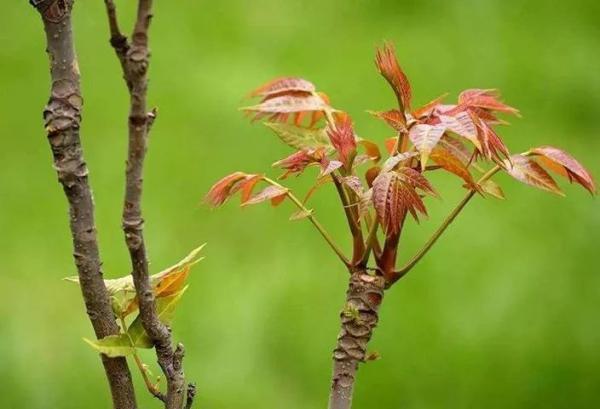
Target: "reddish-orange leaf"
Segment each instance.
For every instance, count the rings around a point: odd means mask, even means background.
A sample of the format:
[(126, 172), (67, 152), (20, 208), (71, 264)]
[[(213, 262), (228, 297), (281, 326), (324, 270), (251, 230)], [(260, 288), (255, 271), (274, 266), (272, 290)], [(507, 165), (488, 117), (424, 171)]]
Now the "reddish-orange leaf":
[(383, 120), (395, 130), (398, 131), (406, 131), (406, 125), (404, 115), (400, 111), (396, 109), (392, 109), (392, 110), (380, 112), (381, 111), (367, 111), (372, 115), (378, 118)]
[(552, 177), (533, 159), (522, 155), (514, 155), (504, 161), (504, 168), (509, 175), (518, 180), (526, 184), (563, 196), (564, 195)]
[(377, 162), (381, 159), (381, 153), (378, 146), (373, 142), (368, 140), (362, 139), (357, 143), (359, 144), (365, 148), (365, 151), (367, 155), (372, 161)]
[(358, 196), (359, 196), (364, 193), (363, 192), (363, 187), (359, 177), (354, 175), (349, 176), (341, 178), (343, 184), (347, 186)]
[(387, 234), (394, 234), (399, 232), (401, 222), (404, 218), (409, 211), (418, 222), (418, 213), (427, 214), (425, 207), (419, 195), (415, 190), (411, 182), (406, 180), (404, 175), (396, 172), (381, 172), (373, 182), (372, 199), (376, 213), (384, 230)]
[(189, 274), (190, 268), (190, 264), (182, 266), (182, 268), (171, 272), (162, 277), (158, 283), (155, 288), (155, 296), (158, 298), (162, 297), (166, 297), (174, 294), (182, 289)]
[(531, 150), (532, 154), (541, 155), (541, 159), (549, 168), (566, 177), (572, 182), (574, 181), (582, 186), (592, 194), (596, 194), (596, 188), (592, 176), (577, 160), (567, 153), (560, 149), (550, 146), (542, 146)]
[(377, 49), (375, 62), (377, 68), (380, 73), (388, 82), (396, 95), (402, 111), (409, 111), (411, 102), (411, 87), (407, 77), (401, 68), (397, 60), (393, 46), (389, 44), (384, 44), (382, 48)]
[(304, 112), (321, 111), (329, 108), (327, 104), (318, 96), (310, 94), (304, 95), (283, 95), (274, 97), (266, 100), (257, 105), (242, 108), (243, 111), (254, 114), (253, 120), (257, 120), (266, 117), (273, 121), (282, 122), (286, 122), (290, 114), (298, 114)]
[(433, 161), (447, 171), (458, 176), (466, 182), (467, 186), (472, 187), (476, 186), (472, 176), (463, 162), (459, 158), (449, 151), (441, 147), (437, 147), (432, 152), (430, 156)]
[(241, 195), (240, 193), (241, 200), (241, 204), (245, 202), (251, 197), (253, 189), (256, 185), (264, 177), (261, 175), (252, 175), (248, 177), (240, 184)]
[(327, 132), (331, 143), (337, 151), (340, 161), (349, 168), (354, 155), (355, 156), (357, 144), (350, 117), (346, 115), (336, 122), (335, 128), (328, 127)]
[(398, 139), (397, 137), (393, 137), (385, 140), (384, 143), (386, 149), (390, 155), (394, 154), (396, 151), (396, 145), (398, 141)]
[(274, 163), (273, 166), (282, 168), (286, 170), (286, 173), (279, 178), (284, 179), (289, 175), (295, 173), (299, 174), (303, 172), (309, 165), (319, 163), (324, 157), (323, 149), (319, 149), (315, 150), (301, 150), (292, 154), (289, 156)]
[(271, 198), (271, 204), (273, 207), (277, 207), (280, 204), (286, 199), (287, 195), (285, 194), (280, 194), (282, 195), (275, 196)]
[(249, 96), (254, 97), (258, 96), (265, 97), (271, 97), (293, 92), (301, 92), (310, 93), (315, 92), (316, 88), (312, 83), (304, 79), (296, 77), (279, 77), (268, 82), (254, 90)]
[(468, 112), (462, 111), (451, 116), (447, 115), (439, 115), (440, 123), (446, 127), (450, 131), (472, 142), (476, 147), (480, 148), (480, 144), (477, 135), (477, 130), (476, 126)]
[(241, 205), (244, 206), (255, 204), (263, 202), (267, 200), (271, 200), (275, 199), (278, 200), (282, 200), (281, 197), (286, 195), (288, 191), (286, 188), (280, 186), (270, 185), (264, 189), (248, 200)]
[(365, 179), (369, 188), (372, 188), (373, 184), (374, 181), (381, 171), (381, 169), (379, 166), (375, 166), (370, 168), (365, 172)]
[(343, 166), (343, 162), (335, 160), (330, 160), (326, 158), (324, 158), (321, 162), (321, 172), (319, 176), (320, 177), (326, 176), (331, 174), (332, 173), (336, 170)]
[(445, 149), (460, 160), (465, 166), (468, 165), (471, 160), (472, 154), (469, 150), (461, 141), (456, 138), (446, 134), (440, 139), (439, 144), (437, 145)]
[(205, 197), (205, 202), (211, 206), (217, 207), (226, 202), (237, 189), (234, 188), (240, 181), (245, 179), (249, 176), (254, 176), (241, 172), (235, 172), (221, 179), (213, 185)]
[(424, 168), (432, 150), (438, 143), (445, 131), (445, 126), (441, 124), (435, 125), (421, 124), (417, 124), (410, 129), (409, 138), (421, 155), (421, 167)]
[(432, 196), (438, 196), (438, 194), (430, 183), (423, 174), (414, 169), (407, 167), (403, 167), (398, 170), (399, 174), (403, 177), (405, 181), (411, 184), (415, 189), (419, 189), (423, 191), (423, 192)]
[(508, 158), (510, 155), (506, 146), (495, 131), (491, 127), (487, 122), (476, 117), (472, 116), (473, 119), (477, 127), (478, 132), (477, 136), (481, 147), (479, 150), (486, 158), (490, 159), (495, 158), (499, 160), (503, 160), (502, 156)]
[(509, 106), (499, 101), (499, 93), (493, 89), (468, 89), (461, 93), (458, 100), (460, 105), (461, 105), (486, 109), (492, 111), (496, 111), (518, 115), (519, 111), (515, 108)]
[(418, 118), (422, 118), (428, 116), (432, 114), (435, 108), (439, 106), (443, 100), (443, 99), (449, 94), (445, 93), (417, 109), (412, 113), (413, 117)]

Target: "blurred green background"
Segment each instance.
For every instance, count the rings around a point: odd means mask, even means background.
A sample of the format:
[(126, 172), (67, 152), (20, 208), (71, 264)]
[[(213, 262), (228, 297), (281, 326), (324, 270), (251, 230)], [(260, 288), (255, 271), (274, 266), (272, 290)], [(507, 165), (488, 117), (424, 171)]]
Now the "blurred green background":
[[(254, 408), (324, 409), (329, 387), (331, 350), (334, 345), (347, 277), (336, 259), (307, 222), (288, 223), (291, 206), (239, 209), (234, 203), (213, 212), (199, 203), (214, 180), (234, 170), (260, 171), (291, 151), (259, 124), (252, 125), (236, 110), (249, 90), (277, 75), (302, 75), (330, 94), (333, 104), (352, 113), (360, 135), (382, 142), (391, 132), (364, 111), (392, 107), (394, 97), (373, 66), (374, 47), (384, 39), (393, 41), (413, 85), (416, 103), (423, 103), (447, 90), (453, 99), (461, 89), (497, 87), (524, 115), (501, 133), (514, 152), (545, 143), (568, 149), (600, 178), (600, 4), (597, 0), (560, 2), (534, 1), (312, 1), (241, 0), (218, 2), (156, 2), (151, 41), (153, 52), (149, 100), (161, 110), (152, 132), (145, 176), (144, 214), (153, 273), (171, 265), (200, 243), (207, 242), (206, 260), (196, 267), (175, 322), (175, 338), (186, 344), (185, 373), (198, 384), (198, 409)], [(581, 189), (563, 184), (568, 197), (564, 200), (499, 176), (507, 201), (476, 199), (417, 268), (387, 295), (372, 346), (384, 359), (361, 367), (355, 399), (355, 408), (600, 408), (600, 205)], [(41, 111), (48, 94), (48, 67), (40, 18), (24, 1), (5, 1), (0, 24), (0, 131), (2, 135), (0, 190), (0, 408), (107, 408), (110, 402), (99, 358), (80, 339), (92, 335), (78, 289), (60, 279), (74, 273), (64, 196), (57, 183), (41, 122)], [(74, 17), (85, 105), (82, 135), (95, 196), (99, 237), (106, 276), (114, 277), (129, 273), (129, 262), (120, 227), (126, 136), (127, 97), (117, 62), (109, 45), (102, 1), (77, 1)], [(433, 180), (445, 198), (430, 203), (430, 220), (410, 226), (402, 244), (402, 260), (413, 254), (462, 194), (458, 178), (440, 176)], [(347, 249), (345, 225), (332, 191), (324, 188), (313, 200), (319, 218)], [(134, 373), (141, 408), (159, 407), (143, 389), (138, 372)], [(130, 25), (135, 2), (117, 1), (126, 28)], [(313, 175), (289, 181), (300, 192), (307, 190)], [(151, 352), (143, 357), (158, 372)]]

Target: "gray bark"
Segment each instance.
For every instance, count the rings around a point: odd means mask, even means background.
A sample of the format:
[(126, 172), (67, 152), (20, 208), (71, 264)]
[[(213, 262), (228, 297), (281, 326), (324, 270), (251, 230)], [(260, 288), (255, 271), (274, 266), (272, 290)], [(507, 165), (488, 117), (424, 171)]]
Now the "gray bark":
[[(104, 283), (96, 235), (93, 198), (88, 180), (88, 171), (83, 155), (80, 139), (80, 129), (82, 101), (80, 89), (78, 64), (74, 49), (71, 22), (72, 0), (39, 0), (31, 2), (40, 13), (46, 34), (47, 50), (50, 60), (51, 82), (51, 92), (49, 101), (44, 111), (44, 120), (57, 174), (69, 204), (70, 226), (74, 250), (73, 255), (78, 272), (83, 297), (88, 315), (98, 339), (119, 333), (119, 328), (115, 320)], [(118, 409), (133, 409), (137, 407), (130, 372), (125, 358), (109, 358), (102, 355), (102, 361), (111, 390), (114, 407)]]

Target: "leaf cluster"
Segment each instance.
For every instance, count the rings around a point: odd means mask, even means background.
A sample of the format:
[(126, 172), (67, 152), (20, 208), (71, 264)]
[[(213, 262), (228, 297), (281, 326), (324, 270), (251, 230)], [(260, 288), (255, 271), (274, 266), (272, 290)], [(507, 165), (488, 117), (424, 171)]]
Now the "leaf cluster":
[[(97, 351), (111, 357), (126, 356), (135, 354), (136, 348), (148, 349), (153, 347), (153, 343), (143, 327), (141, 318), (139, 314), (132, 319), (130, 325), (125, 324), (128, 317), (138, 311), (138, 301), (131, 274), (120, 278), (104, 280), (108, 292), (111, 300), (113, 312), (122, 324), (122, 332), (117, 335), (113, 335), (97, 340), (91, 340), (84, 338), (84, 341)], [(204, 245), (202, 245), (191, 252), (183, 259), (176, 264), (150, 277), (156, 301), (157, 314), (162, 323), (169, 324), (173, 317), (175, 309), (187, 289), (186, 282), (192, 267), (203, 258), (198, 256)], [(68, 277), (64, 280), (79, 283), (78, 277)]]
[[(503, 171), (518, 181), (559, 195), (563, 193), (549, 171), (580, 185), (594, 195), (597, 191), (590, 174), (577, 160), (563, 150), (549, 146), (542, 146), (517, 154), (511, 152), (498, 133), (498, 127), (507, 124), (504, 115), (519, 116), (519, 111), (503, 102), (498, 91), (491, 89), (468, 89), (461, 92), (455, 102), (446, 103), (443, 95), (420, 107), (412, 108), (412, 89), (407, 76), (402, 69), (392, 46), (386, 44), (376, 51), (375, 63), (377, 70), (389, 84), (396, 98), (397, 105), (387, 110), (368, 112), (391, 127), (394, 136), (386, 140), (381, 149), (378, 144), (357, 135), (349, 114), (331, 104), (329, 97), (306, 79), (294, 77), (277, 78), (253, 91), (249, 96), (260, 98), (259, 103), (241, 109), (254, 120), (266, 120), (265, 125), (284, 143), (295, 150), (290, 155), (275, 162), (272, 166), (284, 170), (280, 179), (302, 174), (311, 166), (319, 169), (314, 187), (309, 191), (292, 218), (315, 216), (305, 206), (315, 190), (326, 184), (335, 184), (353, 237), (353, 255), (351, 260), (344, 259), (350, 268), (365, 268), (372, 251), (377, 266), (374, 270), (392, 282), (396, 280), (395, 261), (399, 236), (408, 214), (418, 223), (421, 216), (427, 216), (426, 198), (439, 196), (428, 177), (432, 171), (443, 171), (458, 177), (469, 194), (505, 198), (501, 187), (490, 179), (496, 172)], [(207, 194), (206, 201), (213, 206), (220, 206), (239, 191), (243, 206), (270, 200), (275, 206), (288, 198), (298, 203), (290, 189), (261, 174), (235, 172), (218, 181)], [(254, 195), (253, 190), (260, 181), (268, 185)]]

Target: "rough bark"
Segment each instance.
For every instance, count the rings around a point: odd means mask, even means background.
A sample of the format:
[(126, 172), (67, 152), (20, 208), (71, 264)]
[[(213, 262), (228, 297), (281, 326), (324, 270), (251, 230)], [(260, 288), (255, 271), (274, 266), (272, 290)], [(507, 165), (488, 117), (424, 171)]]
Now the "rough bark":
[(341, 328), (333, 354), (333, 370), (329, 409), (347, 409), (351, 408), (354, 383), (357, 370), (360, 363), (365, 361), (367, 357), (367, 345), (378, 322), (378, 311), (383, 299), (385, 283), (383, 277), (369, 275), (364, 271), (356, 271), (351, 275), (346, 297), (346, 303), (340, 315), (341, 321)]
[[(80, 89), (78, 64), (74, 49), (71, 24), (72, 0), (40, 0), (31, 2), (41, 14), (47, 39), (47, 52), (49, 56), (52, 82), (50, 99), (44, 111), (44, 120), (57, 174), (69, 204), (70, 226), (74, 250), (73, 254), (79, 277), (83, 297), (88, 315), (98, 339), (111, 335), (118, 334), (119, 330), (112, 311), (103, 278), (95, 228), (93, 199), (87, 176), (88, 170), (83, 155), (79, 134), (81, 117), (82, 99)], [(102, 360), (111, 391), (114, 407), (118, 409), (132, 409), (136, 407), (136, 401), (130, 371), (124, 358), (108, 358), (102, 354)]]
[(182, 409), (186, 394), (185, 379), (182, 364), (185, 349), (181, 343), (173, 349), (170, 329), (161, 322), (156, 311), (155, 297), (149, 277), (148, 263), (144, 238), (141, 203), (143, 187), (143, 169), (149, 129), (155, 116), (154, 112), (147, 112), (147, 73), (149, 65), (148, 32), (151, 19), (152, 0), (139, 0), (136, 20), (130, 44), (127, 38), (120, 32), (115, 5), (111, 0), (105, 0), (109, 22), (112, 45), (121, 65), (130, 96), (130, 107), (128, 125), (128, 154), (126, 172), (126, 183), (122, 221), (122, 225), (132, 265), (132, 275), (139, 302), (140, 315), (144, 328), (153, 342), (159, 363), (167, 382), (167, 393), (159, 396), (167, 409)]

